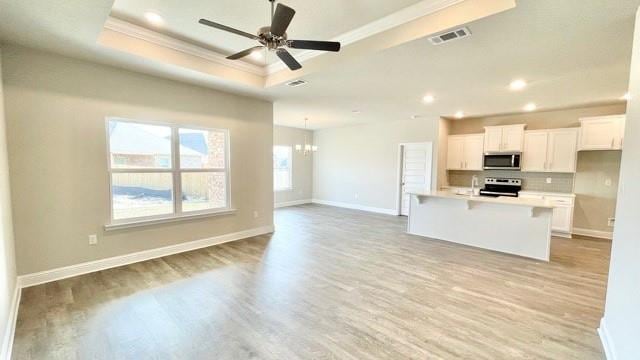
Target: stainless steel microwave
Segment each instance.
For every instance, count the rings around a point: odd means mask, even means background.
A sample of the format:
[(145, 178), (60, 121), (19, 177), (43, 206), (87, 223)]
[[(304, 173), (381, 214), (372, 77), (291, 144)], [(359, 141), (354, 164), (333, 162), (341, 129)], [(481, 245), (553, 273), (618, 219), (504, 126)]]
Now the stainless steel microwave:
[(512, 152), (508, 153), (500, 152), (489, 152), (484, 154), (484, 158), (483, 167), (486, 170), (521, 170), (521, 152)]

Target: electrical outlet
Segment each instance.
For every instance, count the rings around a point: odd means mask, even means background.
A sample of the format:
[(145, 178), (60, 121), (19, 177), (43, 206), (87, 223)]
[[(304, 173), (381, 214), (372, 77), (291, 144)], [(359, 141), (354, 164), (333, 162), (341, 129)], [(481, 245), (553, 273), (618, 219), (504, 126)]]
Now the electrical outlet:
[(552, 179), (553, 178), (550, 177), (546, 178), (546, 182), (547, 184), (551, 184), (552, 183)]
[(612, 186), (612, 180), (609, 178), (608, 177), (605, 181), (605, 186), (610, 187)]
[(614, 227), (615, 225), (615, 218), (608, 218), (608, 226), (610, 227)]
[(253, 216), (254, 218), (258, 218), (259, 216), (259, 212), (257, 211), (253, 211)]
[(358, 199), (359, 198), (359, 194), (357, 193), (355, 193), (354, 196), (355, 199)]
[(89, 245), (97, 245), (98, 243), (97, 235), (96, 234), (92, 234), (90, 235), (89, 236)]

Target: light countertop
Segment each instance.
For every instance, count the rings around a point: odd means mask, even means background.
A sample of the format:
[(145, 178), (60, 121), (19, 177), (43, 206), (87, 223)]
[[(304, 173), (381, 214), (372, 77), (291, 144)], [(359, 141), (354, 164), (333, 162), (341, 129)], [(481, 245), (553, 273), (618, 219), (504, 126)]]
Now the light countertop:
[(553, 209), (554, 205), (550, 202), (546, 200), (534, 198), (510, 197), (494, 197), (462, 195), (451, 191), (429, 191), (425, 192), (408, 192), (411, 194), (420, 197), (430, 197), (451, 199), (462, 200), (470, 202), (478, 202), (500, 204), (520, 206), (536, 208), (546, 208)]

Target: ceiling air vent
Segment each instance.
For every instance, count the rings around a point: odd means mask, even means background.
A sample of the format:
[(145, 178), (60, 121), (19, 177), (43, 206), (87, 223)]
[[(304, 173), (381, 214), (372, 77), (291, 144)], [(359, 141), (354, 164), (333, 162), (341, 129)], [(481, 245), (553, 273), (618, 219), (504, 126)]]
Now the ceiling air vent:
[(301, 86), (307, 84), (307, 82), (303, 80), (294, 80), (296, 81), (292, 81), (286, 84), (291, 87), (296, 87)]
[(472, 35), (471, 34), (470, 30), (466, 27), (461, 28), (446, 32), (429, 38), (430, 42), (435, 45), (440, 45), (444, 43)]

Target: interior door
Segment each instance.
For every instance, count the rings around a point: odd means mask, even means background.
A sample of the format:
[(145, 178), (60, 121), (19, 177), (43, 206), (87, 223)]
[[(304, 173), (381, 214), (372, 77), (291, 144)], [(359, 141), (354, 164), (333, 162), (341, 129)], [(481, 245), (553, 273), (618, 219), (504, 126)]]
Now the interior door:
[(416, 191), (429, 191), (431, 188), (432, 149), (432, 143), (416, 143), (414, 144), (407, 144), (403, 145), (402, 167), (401, 169), (402, 173), (401, 180), (402, 184), (401, 211), (401, 215), (408, 216), (409, 212), (410, 196), (407, 192)]
[(541, 132), (526, 132), (524, 140), (524, 150), (522, 156), (523, 158), (522, 171), (534, 171), (543, 172), (547, 170), (547, 154), (548, 134), (545, 130)]
[(577, 129), (566, 129), (564, 130), (555, 130), (549, 132), (548, 166), (549, 171), (560, 172), (573, 173), (576, 169), (577, 145)]

